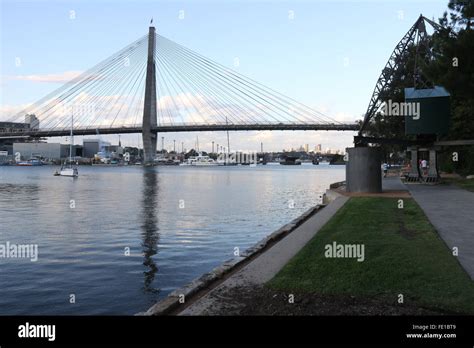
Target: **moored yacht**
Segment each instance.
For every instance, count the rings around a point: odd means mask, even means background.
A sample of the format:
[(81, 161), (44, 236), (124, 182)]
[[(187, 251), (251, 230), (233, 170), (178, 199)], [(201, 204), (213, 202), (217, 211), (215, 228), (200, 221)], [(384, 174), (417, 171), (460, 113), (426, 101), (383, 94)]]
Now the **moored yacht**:
[(74, 177), (78, 177), (78, 169), (72, 164), (66, 164), (66, 163), (61, 167), (60, 171), (55, 173), (55, 176), (61, 176)]
[(190, 156), (187, 160), (187, 161), (180, 164), (180, 165), (185, 166), (214, 166), (221, 165), (213, 159), (206, 155), (201, 155), (203, 154), (199, 153), (198, 156)]
[(59, 172), (57, 170), (54, 174), (54, 176), (79, 177), (78, 176), (78, 170), (74, 163), (73, 162), (72, 155), (74, 138), (73, 133), (73, 114), (71, 118), (70, 142), (69, 157), (69, 161), (65, 161), (61, 168)]
[(16, 165), (19, 166), (39, 166), (43, 165), (43, 164), (40, 159), (36, 158), (31, 158), (26, 161), (22, 161), (17, 163)]

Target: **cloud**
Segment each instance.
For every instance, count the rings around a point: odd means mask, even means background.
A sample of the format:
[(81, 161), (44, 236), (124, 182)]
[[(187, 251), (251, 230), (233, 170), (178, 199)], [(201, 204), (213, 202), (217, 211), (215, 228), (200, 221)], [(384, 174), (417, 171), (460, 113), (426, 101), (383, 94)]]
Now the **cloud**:
[[(37, 112), (44, 127), (53, 126), (60, 128), (69, 128), (71, 119), (71, 112), (73, 112), (76, 127), (93, 125), (95, 127), (108, 127), (114, 122), (113, 126), (141, 124), (143, 110), (143, 97), (136, 98), (132, 95), (122, 94), (96, 96), (85, 91), (76, 94), (65, 103), (56, 96), (45, 101), (41, 105), (49, 105), (47, 116)], [(229, 123), (239, 122), (251, 122), (262, 117), (264, 105), (259, 105), (263, 110), (255, 110), (238, 105), (221, 103), (212, 97), (204, 94), (182, 93), (177, 95), (164, 95), (157, 99), (157, 105), (160, 124), (164, 125), (188, 123), (221, 123), (225, 122), (224, 116), (229, 115)], [(346, 147), (352, 145), (354, 132), (300, 131), (283, 132), (279, 131), (250, 131), (246, 132), (230, 132), (232, 150), (259, 150), (261, 141), (266, 151), (278, 151), (284, 149), (297, 148), (308, 143), (311, 150), (315, 145), (322, 144), (323, 149), (329, 148), (342, 150)], [(179, 145), (183, 141), (188, 150), (193, 147), (198, 135), (201, 148), (207, 151), (211, 148), (213, 142), (227, 146), (226, 132), (201, 132), (199, 133), (170, 133), (164, 134), (169, 148), (173, 143), (174, 138)], [(24, 109), (34, 112), (40, 108), (34, 105), (5, 105), (0, 107), (0, 119), (6, 119)], [(333, 108), (315, 105), (314, 109), (319, 110), (341, 122), (353, 123), (357, 117), (353, 114), (342, 112), (332, 112)], [(140, 141), (141, 135), (123, 135), (121, 140), (124, 144), (136, 146)], [(113, 143), (117, 142), (118, 136), (109, 136)], [(297, 114), (297, 110), (288, 110)], [(43, 119), (50, 114), (48, 120)], [(49, 119), (56, 119), (50, 123)]]
[(28, 81), (42, 83), (66, 83), (80, 75), (83, 72), (79, 71), (65, 71), (65, 72), (54, 74), (48, 74), (38, 75), (40, 74), (32, 75), (17, 75), (9, 77), (9, 79), (14, 80)]
[(342, 123), (355, 123), (355, 121), (362, 118), (362, 116), (357, 114), (340, 111), (334, 110), (336, 109), (325, 104), (311, 104), (310, 107), (335, 120)]
[(19, 105), (0, 105), (0, 120), (3, 120), (10, 119), (21, 111), (29, 107), (32, 104), (23, 104)]

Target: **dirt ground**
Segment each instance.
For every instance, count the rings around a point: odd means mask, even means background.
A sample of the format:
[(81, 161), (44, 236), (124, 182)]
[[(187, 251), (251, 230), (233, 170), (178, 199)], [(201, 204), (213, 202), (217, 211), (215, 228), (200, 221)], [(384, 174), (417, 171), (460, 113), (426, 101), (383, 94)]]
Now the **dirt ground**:
[(294, 303), (290, 303), (288, 293), (259, 286), (260, 287), (241, 287), (212, 294), (220, 299), (219, 303), (225, 303), (205, 314), (212, 315), (258, 315), (287, 316), (326, 315), (440, 315), (455, 314), (420, 307), (410, 303), (409, 299), (405, 299), (405, 304), (399, 304), (394, 300), (390, 300), (375, 297), (363, 298), (346, 295), (342, 296), (300, 293), (294, 293)]

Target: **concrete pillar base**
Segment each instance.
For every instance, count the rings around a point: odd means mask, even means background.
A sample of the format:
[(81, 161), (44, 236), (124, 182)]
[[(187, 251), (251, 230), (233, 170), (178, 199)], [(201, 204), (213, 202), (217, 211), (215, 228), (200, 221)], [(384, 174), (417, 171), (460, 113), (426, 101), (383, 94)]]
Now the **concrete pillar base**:
[(157, 134), (152, 132), (147, 132), (143, 131), (142, 136), (144, 155), (144, 163), (151, 164), (153, 164), (156, 155), (157, 143)]
[(418, 182), (421, 178), (420, 171), (419, 173), (418, 152), (418, 147), (414, 146), (416, 147), (409, 147), (408, 150), (409, 150), (411, 154), (410, 167), (410, 171), (407, 176), (406, 179), (407, 182)]
[(355, 147), (353, 148), (347, 148), (346, 150), (348, 154), (348, 161), (346, 165), (346, 192), (357, 192), (378, 193), (382, 192), (381, 158), (381, 152), (379, 148), (371, 147)]

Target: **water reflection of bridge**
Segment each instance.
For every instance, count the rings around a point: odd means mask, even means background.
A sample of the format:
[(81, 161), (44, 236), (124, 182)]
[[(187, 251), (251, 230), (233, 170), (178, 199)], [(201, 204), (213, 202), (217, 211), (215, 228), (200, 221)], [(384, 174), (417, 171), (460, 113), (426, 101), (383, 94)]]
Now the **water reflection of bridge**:
[(144, 257), (143, 264), (146, 268), (144, 272), (144, 290), (148, 292), (159, 292), (159, 289), (153, 287), (155, 276), (158, 271), (158, 267), (152, 257), (158, 253), (159, 232), (158, 221), (158, 204), (157, 200), (158, 194), (158, 173), (152, 169), (145, 167), (143, 172), (142, 205), (141, 219), (142, 223), (140, 227), (142, 231), (142, 249)]

